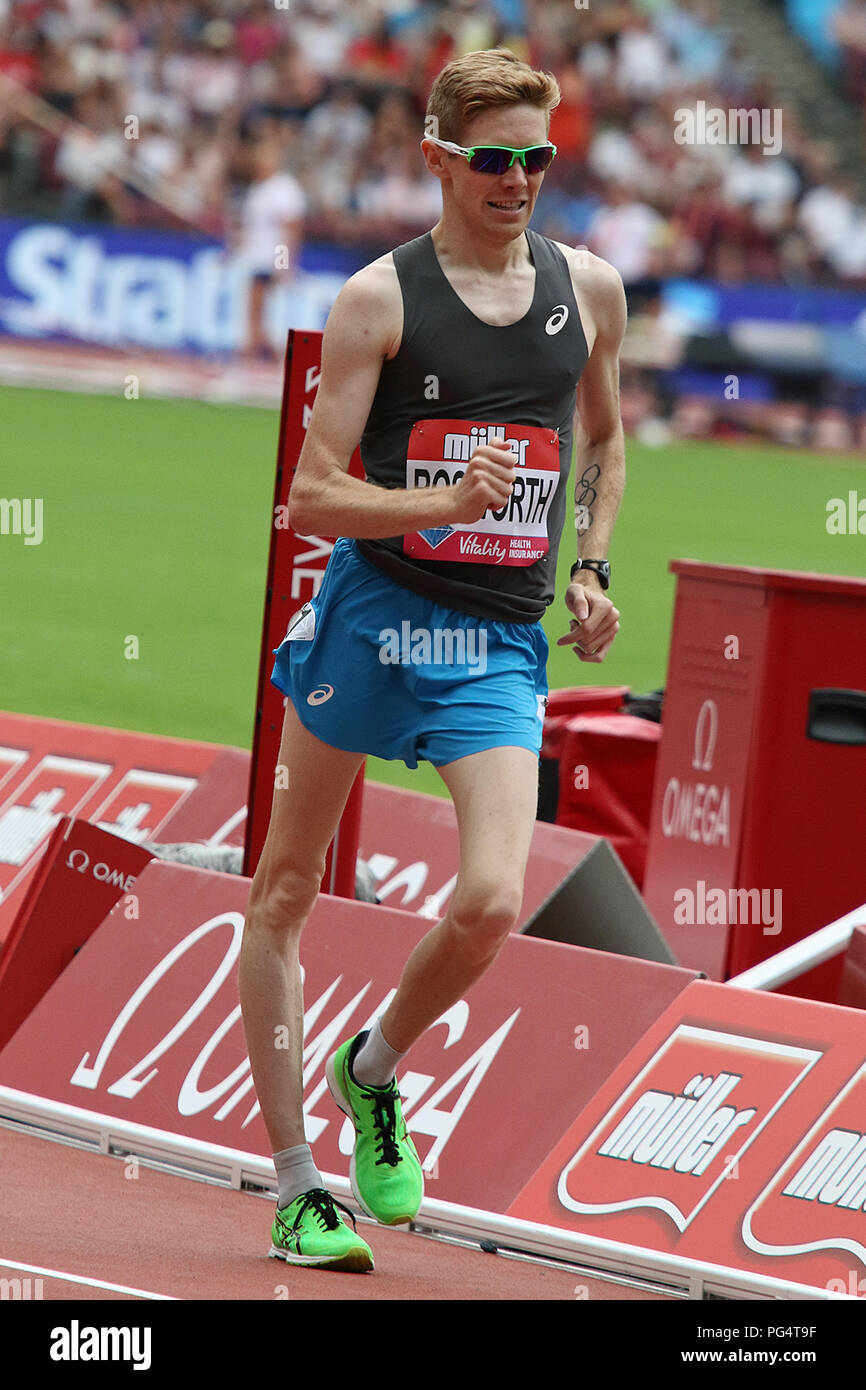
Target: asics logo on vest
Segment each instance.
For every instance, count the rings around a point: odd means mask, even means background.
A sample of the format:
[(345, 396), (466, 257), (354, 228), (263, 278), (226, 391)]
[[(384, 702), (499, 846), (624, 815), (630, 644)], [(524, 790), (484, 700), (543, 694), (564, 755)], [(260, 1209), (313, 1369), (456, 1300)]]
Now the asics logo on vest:
[(548, 335), (553, 335), (559, 332), (567, 320), (569, 315), (569, 310), (566, 305), (562, 304), (556, 306), (545, 324), (545, 330)]
[(314, 690), (308, 695), (307, 700), (308, 705), (315, 706), (323, 703), (330, 699), (334, 692), (333, 685), (324, 684)]

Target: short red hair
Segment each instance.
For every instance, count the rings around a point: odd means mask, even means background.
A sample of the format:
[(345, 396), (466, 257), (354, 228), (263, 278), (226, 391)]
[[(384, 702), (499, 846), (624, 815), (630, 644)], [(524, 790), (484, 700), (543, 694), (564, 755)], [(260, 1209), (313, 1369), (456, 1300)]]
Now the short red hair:
[(536, 106), (546, 112), (548, 132), (551, 112), (560, 103), (560, 87), (553, 73), (535, 70), (505, 47), (468, 53), (449, 62), (436, 77), (428, 100), (425, 127), (426, 134), (461, 144), (465, 128), (473, 118), (485, 110), (525, 103)]

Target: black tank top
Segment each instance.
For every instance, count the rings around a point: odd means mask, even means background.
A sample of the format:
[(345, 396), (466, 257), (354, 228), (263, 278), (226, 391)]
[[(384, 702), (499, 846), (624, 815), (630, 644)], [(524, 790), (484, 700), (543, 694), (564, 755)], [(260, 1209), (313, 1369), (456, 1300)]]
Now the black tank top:
[(559, 481), (547, 512), (548, 554), (527, 565), (421, 559), (403, 552), (403, 536), (355, 541), (362, 555), (399, 584), (447, 606), (484, 618), (509, 622), (537, 622), (554, 596), (557, 555), (565, 513), (571, 458), (576, 385), (589, 356), (566, 259), (554, 242), (527, 228), (526, 235), (536, 274), (534, 297), (528, 313), (516, 323), (496, 328), (483, 322), (467, 308), (441, 269), (429, 232), (394, 249), (393, 259), (402, 291), (404, 319), (401, 347), (394, 358), (383, 363), (378, 386), (359, 447), (368, 480), (387, 488), (406, 488), (409, 436), (415, 421), (444, 418), (486, 423), (540, 426), (559, 432)]

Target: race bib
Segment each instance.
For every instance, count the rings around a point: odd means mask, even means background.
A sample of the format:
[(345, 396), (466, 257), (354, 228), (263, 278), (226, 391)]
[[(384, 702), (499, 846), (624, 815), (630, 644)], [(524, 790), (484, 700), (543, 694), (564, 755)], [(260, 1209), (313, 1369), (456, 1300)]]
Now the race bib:
[(417, 421), (412, 429), (407, 450), (406, 488), (442, 486), (459, 482), (475, 449), (484, 443), (510, 449), (516, 458), (516, 475), (511, 495), (501, 510), (487, 510), (479, 521), (442, 526), (404, 535), (403, 553), (427, 560), (460, 561), (525, 567), (542, 558), (549, 551), (548, 518), (560, 476), (559, 436), (555, 430), (533, 426), (479, 423), (465, 420), (439, 419)]

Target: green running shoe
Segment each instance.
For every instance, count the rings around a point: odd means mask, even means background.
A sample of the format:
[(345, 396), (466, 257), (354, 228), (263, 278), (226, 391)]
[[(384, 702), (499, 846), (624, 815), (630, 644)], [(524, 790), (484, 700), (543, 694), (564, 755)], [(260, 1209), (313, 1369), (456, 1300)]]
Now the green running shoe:
[(329, 1088), (336, 1103), (353, 1122), (356, 1138), (350, 1168), (350, 1181), (354, 1194), (365, 1213), (385, 1225), (399, 1225), (413, 1220), (417, 1214), (424, 1192), (423, 1175), (418, 1155), (403, 1118), (400, 1098), (395, 1079), (385, 1089), (359, 1085), (351, 1074), (351, 1063), (367, 1035), (363, 1032), (342, 1045), (326, 1062), (326, 1075)]
[(354, 1216), (325, 1189), (317, 1188), (302, 1194), (287, 1206), (276, 1211), (272, 1229), (272, 1244), (269, 1256), (283, 1259), (292, 1264), (356, 1272), (373, 1270), (373, 1256), (369, 1246), (354, 1230), (350, 1230), (337, 1210), (345, 1212), (355, 1226)]

